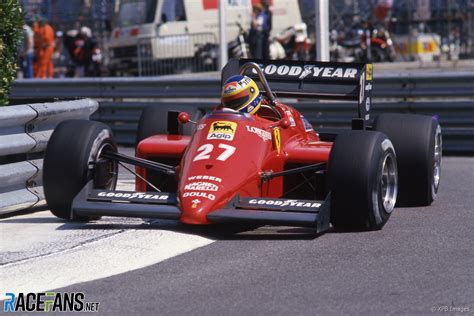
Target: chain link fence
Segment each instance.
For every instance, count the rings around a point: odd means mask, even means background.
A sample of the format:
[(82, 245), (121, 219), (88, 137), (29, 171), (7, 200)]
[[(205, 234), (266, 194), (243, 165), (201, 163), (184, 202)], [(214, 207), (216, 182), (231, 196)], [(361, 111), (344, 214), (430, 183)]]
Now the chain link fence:
[[(150, 76), (181, 73), (202, 72), (213, 71), (217, 70), (218, 48), (218, 42), (214, 33), (197, 33), (195, 34), (176, 35), (170, 36), (146, 37), (139, 38), (135, 53), (137, 57), (137, 71), (139, 76)], [(132, 54), (132, 49), (129, 49), (129, 54)]]

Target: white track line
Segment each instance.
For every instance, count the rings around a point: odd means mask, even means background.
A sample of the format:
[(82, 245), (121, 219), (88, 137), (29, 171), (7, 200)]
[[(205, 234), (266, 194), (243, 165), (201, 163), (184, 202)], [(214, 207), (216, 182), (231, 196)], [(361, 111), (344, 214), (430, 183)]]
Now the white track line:
[(157, 230), (151, 227), (151, 229), (131, 230), (59, 252), (0, 266), (1, 281), (0, 286), (0, 299), (4, 299), (6, 292), (20, 293), (37, 292), (59, 288), (82, 282), (90, 281), (103, 278), (141, 268), (154, 264), (175, 256), (212, 243), (212, 240), (197, 236), (170, 231)]
[[(5, 299), (7, 292), (20, 293), (37, 292), (55, 289), (83, 282), (91, 281), (142, 268), (162, 261), (214, 242), (213, 240), (198, 236), (167, 230), (159, 230), (161, 223), (169, 223), (169, 221), (155, 221), (148, 227), (139, 219), (114, 218), (106, 217), (94, 223), (86, 224), (67, 224), (57, 219), (48, 211), (24, 215), (0, 220), (0, 299)], [(120, 179), (118, 188), (124, 190), (133, 190), (133, 180), (124, 180)]]

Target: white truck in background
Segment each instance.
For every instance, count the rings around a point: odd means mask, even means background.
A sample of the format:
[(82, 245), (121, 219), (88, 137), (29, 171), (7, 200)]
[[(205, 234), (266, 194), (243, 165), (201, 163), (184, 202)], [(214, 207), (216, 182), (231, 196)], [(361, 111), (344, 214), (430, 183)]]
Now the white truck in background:
[[(192, 67), (197, 65), (214, 68), (217, 57), (219, 36), (218, 9), (219, 0), (120, 0), (115, 22), (115, 27), (107, 44), (109, 61), (108, 66), (112, 74), (147, 75), (193, 71)], [(242, 38), (242, 30), (250, 30), (252, 4), (261, 2), (259, 0), (228, 0), (226, 15), (226, 37), (229, 42), (233, 42), (237, 39)], [(303, 22), (297, 0), (269, 0), (270, 6), (273, 14), (272, 29), (272, 34), (277, 34), (294, 24)], [(229, 51), (231, 57), (242, 57), (236, 55), (235, 48)]]

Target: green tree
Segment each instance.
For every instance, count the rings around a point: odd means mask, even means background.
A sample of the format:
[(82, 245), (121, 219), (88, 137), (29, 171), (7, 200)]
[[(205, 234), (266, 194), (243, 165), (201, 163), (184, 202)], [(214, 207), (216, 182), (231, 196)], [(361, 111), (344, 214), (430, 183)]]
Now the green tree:
[(11, 84), (15, 80), (17, 65), (17, 49), (22, 36), (23, 14), (21, 7), (18, 0), (0, 0), (0, 105), (8, 104), (8, 99), (7, 99)]

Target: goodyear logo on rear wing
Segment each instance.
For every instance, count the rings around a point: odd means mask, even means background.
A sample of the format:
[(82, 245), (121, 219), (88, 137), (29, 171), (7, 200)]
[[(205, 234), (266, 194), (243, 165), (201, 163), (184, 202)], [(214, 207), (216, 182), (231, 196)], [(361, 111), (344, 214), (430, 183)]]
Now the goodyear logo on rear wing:
[[(291, 77), (297, 79), (302, 80), (306, 78), (342, 78), (353, 79), (357, 78), (358, 70), (357, 68), (329, 67), (319, 67), (315, 65), (302, 65), (304, 66), (296, 65), (283, 65), (269, 64), (267, 65), (259, 64), (265, 74), (269, 76), (280, 76)], [(251, 72), (255, 75), (257, 74), (254, 68)]]
[(214, 139), (231, 141), (235, 138), (234, 137), (237, 127), (237, 123), (228, 121), (216, 121), (211, 124), (208, 134), (207, 139), (210, 140)]

